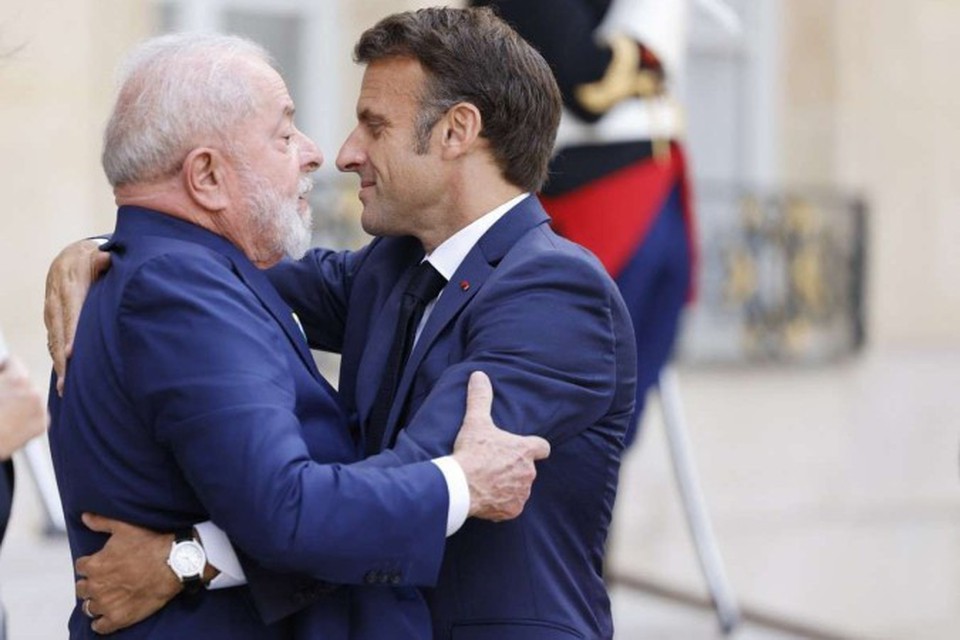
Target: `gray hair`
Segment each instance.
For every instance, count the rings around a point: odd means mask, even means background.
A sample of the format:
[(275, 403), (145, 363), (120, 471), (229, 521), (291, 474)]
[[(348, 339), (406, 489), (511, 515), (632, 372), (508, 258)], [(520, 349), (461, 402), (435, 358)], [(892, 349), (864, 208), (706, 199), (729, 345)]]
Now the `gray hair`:
[(269, 54), (254, 42), (235, 36), (212, 34), (184, 33), (161, 36), (145, 41), (129, 54), (120, 70), (118, 95), (104, 135), (102, 165), (112, 187), (158, 179), (174, 175), (191, 149), (206, 143), (221, 142), (229, 148), (229, 140), (225, 137), (230, 128), (254, 112), (257, 98), (242, 64), (253, 60), (275, 67)]

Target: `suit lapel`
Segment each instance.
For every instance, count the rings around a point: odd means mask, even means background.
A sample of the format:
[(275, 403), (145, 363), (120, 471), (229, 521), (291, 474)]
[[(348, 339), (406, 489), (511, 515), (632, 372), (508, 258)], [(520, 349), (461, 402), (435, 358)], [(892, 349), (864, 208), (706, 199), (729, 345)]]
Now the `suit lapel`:
[(231, 263), (236, 274), (256, 296), (281, 327), (302, 361), (314, 378), (333, 390), (318, 371), (301, 329), (293, 317), (292, 312), (263, 274), (240, 250), (226, 239), (196, 225), (160, 212), (128, 205), (120, 206), (117, 218), (117, 229), (111, 242), (121, 242), (126, 235), (137, 236), (156, 236), (180, 240), (201, 245), (224, 256)]
[(367, 420), (378, 392), (386, 363), (398, 325), (400, 304), (403, 293), (413, 273), (409, 267), (418, 263), (422, 257), (422, 249), (419, 257), (409, 265), (397, 264), (396, 269), (405, 269), (403, 274), (398, 278), (382, 306), (374, 306), (373, 313), (377, 313), (358, 367), (357, 380), (370, 382), (356, 385), (356, 404), (363, 433), (366, 437)]
[[(385, 431), (384, 446), (393, 440), (394, 433), (402, 426), (398, 424), (400, 413), (412, 388), (416, 372), (427, 353), (445, 327), (452, 322), (480, 290), (508, 251), (523, 235), (536, 226), (549, 222), (549, 218), (536, 197), (531, 196), (519, 203), (485, 233), (467, 255), (443, 290), (403, 370)], [(396, 326), (398, 300), (392, 314), (386, 314)], [(398, 282), (391, 297), (399, 298), (398, 291), (403, 291)], [(380, 361), (380, 372), (386, 357), (384, 353)], [(385, 350), (389, 349), (389, 338)]]
[(283, 301), (262, 272), (246, 259), (240, 260), (230, 257), (240, 278), (257, 297), (278, 323), (297, 352), (301, 360), (315, 378), (327, 385), (325, 379), (320, 375), (308, 346), (301, 327), (294, 318), (291, 310)]
[[(466, 257), (451, 280), (444, 288), (403, 370), (391, 410), (385, 435), (385, 443), (391, 442), (394, 434), (402, 425), (398, 424), (400, 413), (411, 390), (416, 373), (423, 359), (443, 329), (454, 320), (463, 308), (478, 292), (493, 270), (491, 265), (475, 247)], [(470, 283), (468, 288), (461, 287), (460, 282)]]

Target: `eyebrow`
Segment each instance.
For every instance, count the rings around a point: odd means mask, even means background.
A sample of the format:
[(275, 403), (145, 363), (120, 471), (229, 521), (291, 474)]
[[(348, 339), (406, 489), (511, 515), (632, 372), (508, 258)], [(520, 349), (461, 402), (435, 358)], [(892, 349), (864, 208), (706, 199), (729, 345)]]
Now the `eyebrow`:
[(375, 122), (385, 124), (389, 123), (389, 121), (384, 115), (375, 113), (368, 108), (363, 108), (357, 115), (358, 121), (366, 123)]
[(285, 105), (282, 113), (280, 117), (277, 122), (275, 130), (278, 131), (284, 126), (288, 119), (291, 121), (293, 120), (296, 110), (295, 106), (291, 104)]

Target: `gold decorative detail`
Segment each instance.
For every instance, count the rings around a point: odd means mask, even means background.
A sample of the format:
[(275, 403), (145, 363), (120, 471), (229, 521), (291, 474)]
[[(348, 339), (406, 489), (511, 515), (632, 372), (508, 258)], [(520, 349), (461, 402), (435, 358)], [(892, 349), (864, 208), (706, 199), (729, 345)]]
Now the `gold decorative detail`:
[(758, 279), (756, 265), (751, 256), (746, 251), (733, 251), (728, 258), (727, 270), (728, 275), (724, 287), (724, 299), (729, 304), (742, 304), (756, 294)]
[(809, 238), (815, 235), (819, 230), (821, 225), (820, 223), (819, 212), (806, 201), (799, 198), (791, 198), (788, 202), (786, 208), (784, 225), (787, 231), (793, 235), (805, 238)]
[(659, 163), (664, 164), (671, 159), (671, 142), (669, 138), (659, 137), (655, 137), (651, 139), (652, 149), (652, 156)]
[(790, 277), (797, 297), (805, 309), (814, 314), (823, 314), (826, 301), (826, 295), (825, 286), (826, 276), (823, 271), (823, 259), (816, 245), (812, 245), (801, 248), (791, 261)]
[(611, 38), (609, 44), (612, 54), (611, 61), (603, 77), (598, 81), (581, 85), (575, 89), (575, 98), (586, 111), (595, 114), (605, 113), (616, 104), (626, 98), (635, 96), (646, 97), (663, 94), (663, 83), (661, 78), (656, 72), (640, 69), (640, 52), (636, 42), (625, 36), (619, 35)]
[(809, 348), (812, 334), (812, 326), (807, 318), (800, 317), (787, 321), (783, 327), (783, 338), (782, 343), (785, 348), (785, 351), (791, 355), (799, 355)]

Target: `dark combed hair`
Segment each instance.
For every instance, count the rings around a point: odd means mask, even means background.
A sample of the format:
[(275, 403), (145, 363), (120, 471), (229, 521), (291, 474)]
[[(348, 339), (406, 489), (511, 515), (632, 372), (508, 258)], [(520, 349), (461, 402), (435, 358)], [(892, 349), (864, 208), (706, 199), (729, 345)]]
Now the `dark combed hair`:
[(525, 190), (537, 191), (544, 183), (560, 117), (561, 95), (549, 66), (539, 53), (487, 7), (463, 9), (437, 7), (395, 14), (387, 17), (363, 33), (354, 50), (354, 60), (365, 64), (392, 57), (408, 57), (420, 62), (428, 78), (416, 124), (418, 152), (425, 153), (430, 131), (439, 119), (455, 104), (466, 101), (477, 107), (482, 117), (482, 136), (489, 141), (494, 157), (507, 181)]

